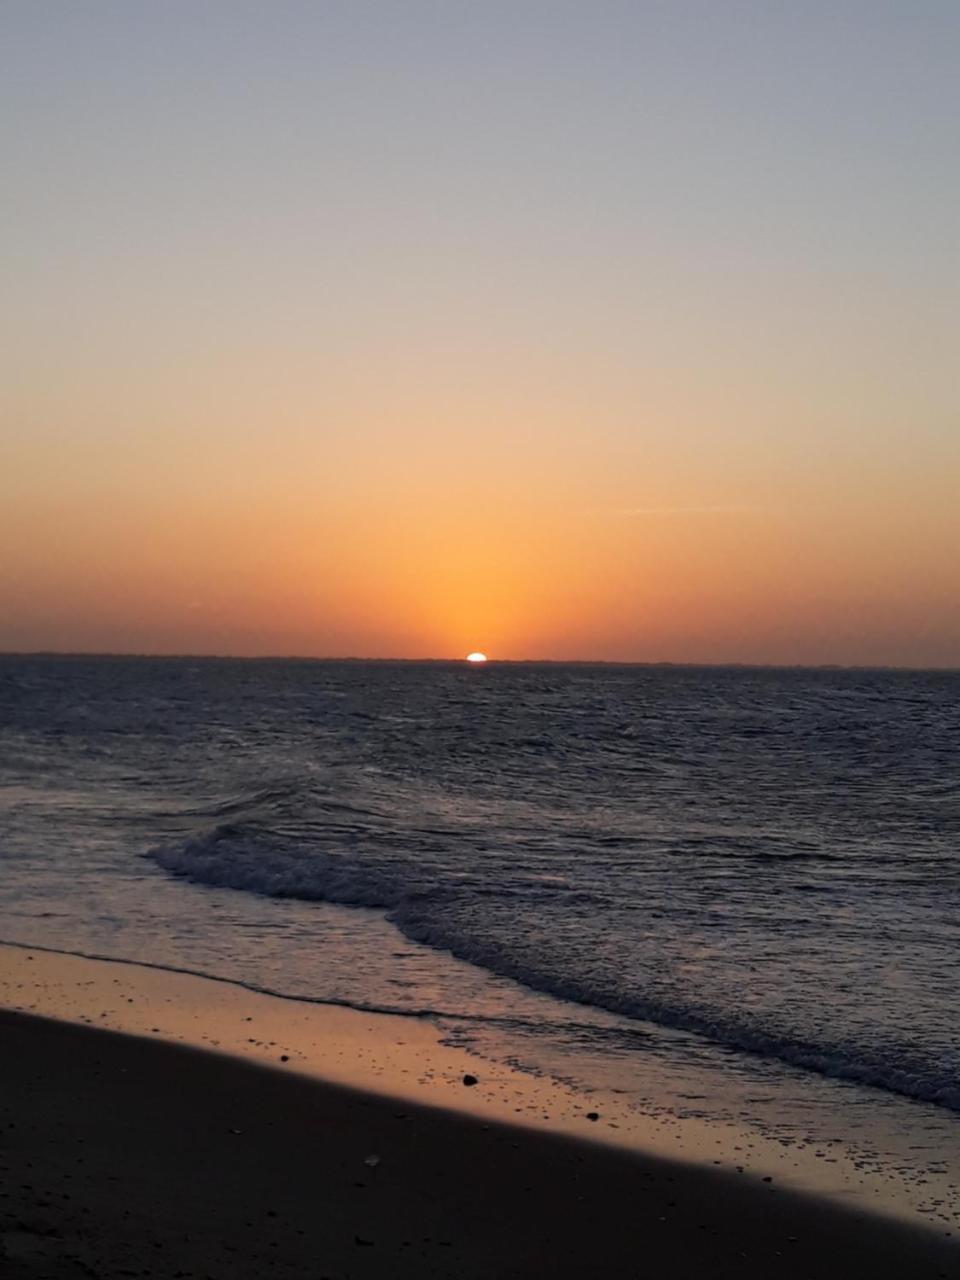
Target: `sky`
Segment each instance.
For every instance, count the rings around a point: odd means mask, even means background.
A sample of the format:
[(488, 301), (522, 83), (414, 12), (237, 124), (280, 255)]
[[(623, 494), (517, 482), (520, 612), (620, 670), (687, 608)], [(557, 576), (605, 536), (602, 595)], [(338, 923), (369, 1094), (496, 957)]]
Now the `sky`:
[(3, 170), (0, 420), (0, 650), (455, 657), (477, 649), (502, 658), (960, 666), (960, 6), (953, 0), (312, 0), (134, 0), (5, 0), (0, 8), (0, 161)]

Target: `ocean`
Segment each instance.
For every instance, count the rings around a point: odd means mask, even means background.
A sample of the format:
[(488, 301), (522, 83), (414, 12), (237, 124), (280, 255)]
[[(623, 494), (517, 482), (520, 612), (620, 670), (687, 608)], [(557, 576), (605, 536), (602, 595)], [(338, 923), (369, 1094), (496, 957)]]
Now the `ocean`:
[(527, 1069), (634, 1096), (637, 1106), (750, 1121), (789, 1142), (828, 1143), (841, 1125), (870, 1132), (863, 1158), (879, 1158), (877, 1132), (900, 1133), (899, 1160), (923, 1128), (929, 1164), (960, 1148), (960, 673), (563, 664), (41, 657), (0, 657), (0, 940), (187, 970), (293, 997), (433, 1018), (452, 1041)]

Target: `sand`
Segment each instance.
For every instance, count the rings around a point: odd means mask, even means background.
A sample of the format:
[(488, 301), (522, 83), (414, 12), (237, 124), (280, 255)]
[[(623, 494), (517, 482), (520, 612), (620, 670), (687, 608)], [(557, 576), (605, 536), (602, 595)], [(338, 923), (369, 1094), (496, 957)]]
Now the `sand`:
[(0, 1013), (0, 1274), (7, 1280), (54, 1280), (77, 1276), (245, 1277), (585, 1277), (953, 1277), (960, 1274), (960, 1250), (950, 1237), (860, 1213), (756, 1179), (650, 1156), (332, 1084), (217, 1052), (7, 1011)]

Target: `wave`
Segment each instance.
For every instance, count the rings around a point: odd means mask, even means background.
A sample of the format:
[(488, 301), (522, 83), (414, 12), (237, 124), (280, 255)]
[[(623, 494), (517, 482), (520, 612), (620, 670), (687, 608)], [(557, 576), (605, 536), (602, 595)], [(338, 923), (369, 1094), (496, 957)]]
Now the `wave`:
[[(519, 951), (460, 928), (460, 914), (466, 902), (472, 911), (484, 894), (506, 899), (520, 892), (516, 886), (489, 886), (475, 876), (442, 879), (431, 864), (367, 859), (335, 850), (319, 850), (308, 842), (292, 841), (254, 823), (222, 823), (200, 835), (152, 849), (146, 855), (167, 872), (198, 884), (239, 890), (273, 898), (291, 898), (378, 909), (412, 941), (454, 954), (457, 958), (552, 997), (637, 1021), (692, 1034), (723, 1047), (960, 1112), (960, 1088), (955, 1073), (942, 1060), (915, 1055), (908, 1046), (889, 1041), (870, 1044), (817, 1043), (763, 1023), (740, 1010), (738, 1016), (728, 1016), (690, 1002), (680, 1003), (562, 973), (524, 959)], [(561, 879), (550, 885), (530, 879), (523, 884), (523, 898), (542, 893), (576, 903), (597, 903), (596, 896), (570, 887)], [(472, 1020), (465, 1014), (427, 1008), (414, 1015)], [(398, 1013), (396, 1009), (351, 1004), (368, 1012)]]
[(249, 832), (239, 825), (227, 823), (219, 825), (204, 835), (149, 850), (147, 856), (171, 874), (210, 886), (243, 890), (274, 898), (296, 898), (309, 901), (325, 901), (344, 905), (389, 909), (398, 906), (402, 896), (386, 876), (370, 869), (349, 864), (335, 854), (314, 853), (309, 855), (295, 845), (274, 842), (267, 844), (259, 834)]
[(956, 1072), (929, 1059), (904, 1066), (904, 1047), (894, 1043), (886, 1047), (889, 1056), (877, 1057), (861, 1046), (821, 1045), (742, 1021), (737, 1022), (700, 1009), (591, 986), (517, 962), (514, 958), (480, 945), (461, 946), (445, 929), (407, 923), (394, 912), (391, 917), (411, 940), (448, 950), (458, 957), (555, 998), (599, 1008), (624, 1017), (699, 1036), (717, 1045), (836, 1079), (874, 1088), (960, 1112), (960, 1089)]

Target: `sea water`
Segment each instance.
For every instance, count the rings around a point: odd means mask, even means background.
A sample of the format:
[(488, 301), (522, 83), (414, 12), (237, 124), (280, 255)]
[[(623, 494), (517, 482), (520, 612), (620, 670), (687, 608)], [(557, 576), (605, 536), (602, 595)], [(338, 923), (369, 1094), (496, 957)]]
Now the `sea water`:
[(863, 1159), (921, 1175), (947, 1169), (960, 1144), (960, 674), (945, 672), (750, 669), (554, 664), (0, 657), (0, 939), (189, 970), (304, 999), (434, 1018), (448, 1037), (482, 1055), (635, 1098), (636, 1106), (716, 1118), (744, 1118), (791, 1143), (861, 1142)]

